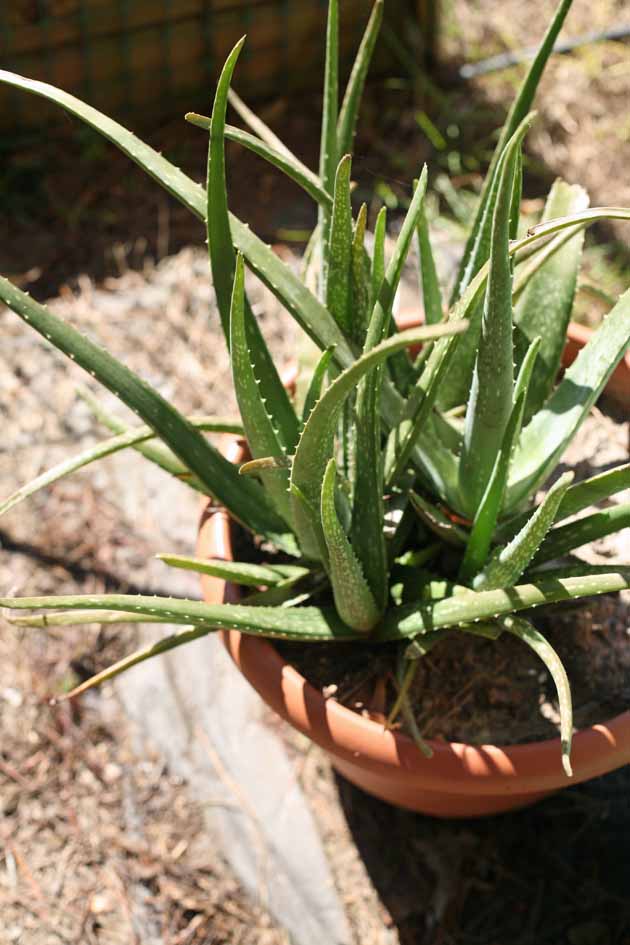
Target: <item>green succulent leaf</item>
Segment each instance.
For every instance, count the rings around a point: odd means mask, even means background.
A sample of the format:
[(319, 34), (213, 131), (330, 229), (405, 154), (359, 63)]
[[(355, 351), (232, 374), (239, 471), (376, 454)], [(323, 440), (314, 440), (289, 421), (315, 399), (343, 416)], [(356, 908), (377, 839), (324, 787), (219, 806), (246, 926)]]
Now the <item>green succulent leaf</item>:
[(465, 530), (456, 524), (436, 506), (428, 500), (412, 490), (410, 496), (412, 506), (425, 525), (445, 543), (460, 548), (466, 544), (467, 536)]
[[(326, 36), (326, 46), (324, 75), (323, 106), (321, 130), (319, 169), (319, 177), (325, 191), (332, 196), (334, 192), (335, 177), (340, 157), (337, 147), (337, 135), (339, 80), (339, 9), (338, 0), (329, 0)], [(327, 286), (331, 222), (332, 216), (330, 208), (319, 205), (318, 219), (321, 235), (322, 259), (322, 281), (321, 290), (323, 298), (327, 297)]]
[(514, 457), (507, 494), (506, 509), (513, 508), (537, 490), (550, 474), (603, 390), (612, 373), (630, 345), (630, 291), (626, 291), (592, 336), (575, 361), (567, 370), (562, 380), (542, 410), (537, 413), (523, 431)]
[[(217, 88), (212, 113), (208, 157), (207, 188), (207, 212), (206, 217), (209, 253), (215, 291), (224, 332), (229, 347), (230, 343), (232, 297), (236, 273), (236, 253), (233, 245), (227, 199), (225, 160), (225, 123), (229, 85), (245, 39), (241, 39), (231, 52), (222, 71)], [(254, 316), (245, 298), (243, 315), (246, 344), (254, 373), (260, 386), (260, 396), (273, 414), (279, 438), (285, 448), (292, 451), (297, 441), (299, 426), (295, 414)]]
[(540, 338), (534, 338), (526, 356), (522, 363), (515, 386), (512, 411), (504, 436), (486, 491), (477, 510), (460, 569), (460, 581), (467, 584), (481, 571), (486, 563), (507, 485), (510, 463), (515, 445), (520, 434), (525, 406), (534, 367), (540, 344)]
[(351, 326), (350, 306), (351, 302), (351, 269), (353, 230), (350, 190), (350, 180), (352, 160), (349, 154), (340, 159), (335, 178), (333, 206), (328, 254), (328, 273), (326, 287), (326, 300), (328, 309), (345, 335), (349, 335)]
[(530, 126), (532, 117), (528, 116), (520, 125), (506, 147), (499, 163), (497, 198), (493, 218), (490, 263), (478, 349), (466, 413), (459, 479), (462, 502), (470, 515), (474, 515), (487, 488), (513, 407), (513, 356), (512, 270), (508, 249), (513, 190), (519, 165), (518, 160), (522, 139)]
[(385, 245), (387, 229), (387, 209), (384, 205), (379, 212), (375, 223), (371, 278), (371, 285), (368, 309), (371, 314), (379, 296), (385, 275)]
[(573, 728), (573, 717), (572, 702), (570, 686), (566, 671), (557, 653), (542, 634), (526, 620), (521, 617), (510, 616), (499, 618), (499, 624), (503, 629), (517, 637), (529, 646), (542, 660), (553, 678), (557, 691), (560, 714), (562, 759), (563, 768), (568, 778), (573, 776), (570, 759)]
[[(525, 422), (529, 421), (535, 412), (542, 407), (553, 387), (558, 373), (565, 344), (567, 327), (572, 310), (584, 238), (584, 233), (581, 229), (532, 276), (519, 298), (514, 310), (516, 365), (520, 364), (532, 339), (538, 335), (542, 340), (539, 358), (535, 367), (525, 412)], [(544, 221), (583, 210), (588, 206), (588, 194), (582, 187), (557, 180), (552, 187), (543, 216)]]
[[(40, 490), (53, 484), (66, 476), (99, 460), (127, 448), (138, 446), (155, 437), (155, 432), (145, 425), (117, 435), (88, 448), (75, 456), (63, 461), (47, 470), (11, 494), (4, 502), (0, 503), (0, 516)], [(215, 421), (211, 418), (187, 418), (192, 426), (212, 432), (238, 432), (240, 425), (225, 421)], [(206, 488), (196, 477), (192, 477), (187, 469), (171, 454), (177, 467), (175, 471), (168, 462), (166, 466), (167, 471), (182, 479), (193, 488), (205, 494)], [(165, 469), (165, 465), (161, 460), (159, 464)]]
[(504, 124), (486, 177), (475, 217), (459, 268), (451, 305), (461, 296), (488, 257), (489, 251), (489, 222), (492, 218), (493, 209), (493, 201), (496, 197), (496, 182), (499, 171), (499, 161), (509, 141), (522, 121), (532, 108), (539, 82), (556, 40), (571, 6), (573, 0), (561, 0), (551, 23), (521, 85)]
[[(169, 474), (183, 481), (192, 488), (205, 494), (207, 490), (199, 480), (182, 464), (168, 447), (157, 441), (154, 433), (149, 427), (141, 428), (132, 428), (104, 406), (86, 387), (78, 386), (76, 393), (84, 401), (95, 418), (115, 434), (139, 435), (145, 430), (151, 435), (151, 441), (143, 438), (131, 445), (133, 449)], [(185, 418), (196, 428), (206, 432), (227, 433), (243, 436), (244, 430), (240, 420), (223, 420), (208, 416), (189, 416)]]
[(386, 340), (365, 354), (333, 381), (311, 413), (305, 425), (294, 457), (291, 476), (294, 521), (302, 550), (309, 557), (320, 558), (322, 544), (321, 526), (318, 520), (321, 497), (321, 485), (327, 464), (333, 453), (333, 442), (337, 419), (346, 399), (365, 375), (396, 352), (408, 346), (465, 329), (465, 322), (451, 325), (428, 326), (400, 333)]
[(258, 565), (245, 562), (235, 562), (218, 559), (195, 558), (173, 554), (157, 554), (157, 558), (172, 567), (188, 570), (216, 577), (242, 585), (256, 587), (262, 585), (271, 587), (289, 582), (293, 583), (311, 573), (309, 569), (296, 565), (276, 565), (272, 564)]
[(321, 355), (313, 371), (306, 396), (304, 402), (302, 418), (303, 425), (307, 421), (313, 409), (321, 396), (323, 386), (331, 361), (334, 352), (334, 348), (328, 348)]
[(60, 351), (93, 376), (139, 416), (172, 451), (188, 470), (197, 477), (207, 491), (225, 506), (236, 519), (257, 533), (283, 542), (284, 525), (273, 510), (257, 483), (239, 478), (238, 471), (180, 413), (144, 381), (111, 355), (5, 279), (0, 276), (0, 300)]
[(557, 513), (556, 522), (576, 514), (593, 505), (609, 497), (630, 487), (630, 464), (624, 464), (583, 481), (572, 485), (565, 495)]
[(630, 572), (616, 573), (613, 566), (608, 574), (584, 575), (560, 579), (537, 577), (536, 581), (502, 589), (459, 593), (441, 600), (403, 605), (390, 610), (385, 616), (376, 633), (375, 640), (384, 642), (406, 637), (411, 638), (439, 629), (455, 627), (480, 621), (495, 620), (499, 617), (544, 605), (630, 589)]
[(245, 462), (239, 468), (239, 474), (243, 476), (258, 476), (269, 471), (275, 471), (285, 475), (286, 470), (290, 469), (291, 463), (289, 458), (284, 455), (263, 457)]
[(358, 115), (366, 78), (382, 22), (384, 4), (384, 0), (375, 0), (369, 20), (360, 45), (346, 89), (337, 124), (337, 154), (348, 154), (352, 149)]
[(608, 206), (591, 208), (565, 216), (542, 222), (530, 228), (527, 236), (517, 242), (516, 249), (522, 251), (538, 241), (546, 239), (564, 230), (578, 226), (584, 226), (604, 220), (611, 220), (630, 221), (630, 209)]
[[(567, 490), (556, 515), (556, 523), (576, 514), (630, 487), (630, 464), (625, 464), (574, 484)], [(533, 513), (528, 510), (523, 513), (504, 522), (497, 530), (496, 537), (498, 541), (503, 541), (514, 535), (527, 521)]]
[(352, 340), (358, 347), (362, 348), (364, 344), (368, 318), (371, 282), (371, 272), (370, 261), (365, 249), (365, 237), (367, 221), (367, 206), (364, 202), (360, 208), (354, 231), (352, 244), (351, 279), (351, 301), (349, 313), (350, 329), (350, 336)]
[(343, 621), (357, 631), (368, 633), (378, 622), (381, 612), (374, 598), (359, 562), (338, 518), (335, 503), (336, 464), (332, 458), (326, 468), (321, 491), (321, 522), (327, 550), (327, 568), (329, 573), (337, 612)]
[[(332, 205), (331, 196), (323, 189), (317, 176), (305, 165), (292, 155), (287, 155), (285, 151), (278, 151), (259, 138), (241, 129), (231, 125), (226, 125), (224, 131), (226, 138), (244, 147), (265, 160), (302, 188), (316, 203), (324, 205), (328, 207)], [(207, 131), (211, 131), (211, 118), (192, 112), (185, 114), (185, 119), (192, 124)]]
[(630, 564), (621, 564), (591, 565), (572, 555), (567, 555), (574, 563), (558, 566), (550, 566), (546, 564), (539, 566), (534, 565), (527, 573), (528, 578), (535, 580), (542, 578), (546, 580), (563, 580), (567, 578), (610, 574), (612, 570), (626, 578), (630, 577)]
[(141, 663), (214, 632), (213, 628), (207, 627), (191, 627), (166, 636), (154, 643), (141, 648), (111, 665), (104, 670), (94, 675), (63, 696), (64, 700), (75, 698), (91, 689), (124, 673), (135, 666)]
[[(250, 451), (254, 459), (285, 454), (285, 447), (279, 432), (279, 425), (273, 412), (274, 404), (264, 400), (260, 391), (260, 378), (256, 375), (247, 341), (245, 322), (244, 267), (243, 257), (240, 253), (237, 259), (230, 318), (230, 338), (231, 364), (235, 391)], [(289, 473), (287, 469), (283, 471), (274, 470), (270, 473), (262, 472), (261, 477), (266, 491), (277, 511), (287, 523), (291, 522), (290, 496), (288, 491)]]
[(630, 526), (630, 503), (624, 503), (596, 512), (570, 523), (552, 528), (534, 559), (533, 564), (538, 565), (566, 555), (567, 553), (584, 545), (593, 542)]
[(43, 609), (64, 610), (108, 610), (145, 615), (168, 624), (182, 624), (205, 628), (206, 632), (214, 630), (238, 630), (243, 633), (274, 638), (317, 642), (365, 638), (344, 624), (332, 608), (299, 607), (294, 609), (231, 604), (211, 605), (193, 600), (135, 595), (84, 595), (0, 598), (0, 607), (31, 610)]
[(416, 227), (426, 191), (428, 171), (425, 165), (399, 233), (391, 260), (388, 265), (374, 306), (370, 318), (364, 350), (369, 350), (384, 339), (387, 335), (390, 323), (392, 306)]
[[(404, 655), (399, 660), (395, 679), (398, 687), (398, 695), (387, 720), (386, 727), (391, 727), (399, 713), (402, 713), (405, 724), (412, 739), (422, 754), (429, 759), (433, 757), (434, 752), (430, 745), (426, 742), (421, 733), (409, 698), (409, 691), (418, 669), (418, 656), (409, 662)], [(424, 641), (426, 653), (432, 647), (432, 643), (440, 642), (431, 634), (427, 634)], [(432, 636), (434, 641), (428, 641)]]
[(562, 500), (573, 479), (573, 472), (567, 472), (551, 487), (544, 499), (527, 523), (512, 540), (509, 544), (501, 548), (496, 549), (485, 568), (473, 583), (474, 588), (491, 590), (508, 587), (516, 583), (534, 558), (553, 523)]
[(232, 50), (225, 63), (217, 85), (210, 124), (207, 181), (207, 202), (206, 213), (208, 244), (215, 292), (224, 334), (229, 345), (230, 321), (230, 309), (236, 264), (236, 254), (233, 244), (229, 218), (225, 161), (225, 129), (228, 91), (237, 61), (245, 41), (243, 36)]
[(352, 543), (378, 606), (384, 610), (387, 599), (388, 562), (383, 525), (384, 521), (382, 449), (382, 435), (379, 408), (383, 367), (377, 367), (374, 371), (363, 378), (359, 384), (353, 417), (354, 447), (354, 483), (351, 534)]
[(254, 134), (258, 138), (262, 140), (271, 149), (297, 161), (297, 158), (277, 135), (273, 131), (244, 101), (232, 87), (228, 92), (228, 102)]
[(418, 250), (420, 273), (420, 280), (425, 320), (426, 324), (435, 324), (443, 320), (443, 304), (441, 291), (431, 244), (425, 209), (423, 203), (418, 220), (417, 231)]
[[(515, 252), (512, 247), (523, 245), (521, 240), (512, 242), (510, 250), (516, 261), (515, 275), (513, 285), (513, 304), (516, 306), (530, 281), (546, 264), (550, 260), (578, 234), (583, 230), (586, 224), (582, 223), (575, 226), (562, 229), (553, 235), (530, 244), (523, 249)], [(538, 247), (538, 242), (542, 242), (542, 247)], [(524, 239), (529, 240), (530, 236)]]
[(164, 623), (163, 618), (154, 615), (152, 616), (122, 611), (100, 610), (75, 610), (66, 612), (62, 611), (44, 614), (30, 614), (8, 617), (8, 622), (15, 626), (45, 629), (56, 626), (67, 626), (93, 623), (98, 624), (141, 623)]

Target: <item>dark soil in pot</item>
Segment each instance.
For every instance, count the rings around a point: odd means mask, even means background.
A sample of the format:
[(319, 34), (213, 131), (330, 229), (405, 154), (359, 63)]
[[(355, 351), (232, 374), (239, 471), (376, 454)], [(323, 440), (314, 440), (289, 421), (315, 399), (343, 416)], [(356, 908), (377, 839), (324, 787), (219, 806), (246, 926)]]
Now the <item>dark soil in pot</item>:
[[(421, 662), (410, 696), (419, 728), (425, 737), (472, 743), (515, 744), (557, 737), (559, 729), (559, 716), (554, 683), (540, 659), (521, 642), (506, 635), (494, 643), (455, 631)], [(568, 674), (573, 695), (575, 727), (579, 729), (608, 720), (626, 710), (630, 704), (630, 593), (586, 600), (578, 605), (559, 605), (536, 611), (534, 621), (560, 655)], [(276, 645), (285, 658), (320, 691), (352, 709), (379, 717), (386, 715), (397, 693), (392, 679), (397, 647), (342, 645), (303, 645), (284, 642)], [(579, 480), (628, 459), (628, 422), (595, 408), (565, 459)], [(630, 543), (626, 531), (580, 551), (580, 556), (593, 563), (629, 560)]]

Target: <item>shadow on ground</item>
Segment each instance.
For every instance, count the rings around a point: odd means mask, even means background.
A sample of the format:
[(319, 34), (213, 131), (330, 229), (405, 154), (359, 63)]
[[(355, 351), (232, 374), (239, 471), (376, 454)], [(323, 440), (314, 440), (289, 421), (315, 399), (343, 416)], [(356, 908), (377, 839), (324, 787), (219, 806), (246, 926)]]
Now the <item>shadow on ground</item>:
[(399, 810), (368, 796), (338, 775), (337, 784), (340, 801), (354, 840), (379, 895), (399, 935), (400, 945), (546, 945), (629, 945), (630, 934), (630, 767), (576, 787), (522, 811), (490, 818), (447, 822)]

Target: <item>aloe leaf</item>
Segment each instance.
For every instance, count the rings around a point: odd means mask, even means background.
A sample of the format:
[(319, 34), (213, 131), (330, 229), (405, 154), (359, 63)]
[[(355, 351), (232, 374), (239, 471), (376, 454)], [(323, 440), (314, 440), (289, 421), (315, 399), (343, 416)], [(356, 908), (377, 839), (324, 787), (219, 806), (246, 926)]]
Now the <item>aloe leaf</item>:
[(387, 600), (388, 563), (384, 531), (383, 476), (381, 445), (382, 438), (379, 405), (382, 382), (382, 366), (362, 379), (358, 389), (353, 419), (354, 427), (354, 479), (351, 539), (378, 607), (384, 610)]
[(328, 348), (322, 354), (318, 361), (312, 374), (307, 393), (304, 402), (302, 418), (303, 424), (307, 421), (311, 412), (321, 396), (323, 384), (326, 377), (335, 348)]
[(346, 89), (339, 115), (337, 126), (337, 154), (351, 153), (358, 115), (366, 78), (382, 22), (384, 4), (383, 0), (375, 0), (369, 20), (360, 45)]
[(294, 580), (287, 580), (263, 591), (252, 592), (243, 599), (243, 603), (249, 606), (270, 606), (288, 608), (300, 606), (310, 599), (328, 589), (329, 585), (328, 577), (322, 573), (316, 578), (308, 583), (301, 583)]
[(552, 528), (534, 559), (533, 564), (537, 565), (563, 556), (575, 549), (619, 531), (630, 526), (630, 503), (624, 503), (596, 512), (570, 523)]
[[(399, 662), (398, 670), (396, 674), (396, 682), (398, 686), (398, 696), (387, 719), (386, 728), (391, 728), (398, 714), (401, 712), (411, 738), (424, 756), (429, 759), (433, 757), (433, 749), (424, 739), (419, 729), (409, 698), (409, 692), (418, 668), (417, 656), (410, 662), (403, 657)], [(427, 638), (435, 635), (428, 634), (424, 642), (428, 644), (427, 651), (431, 648)]]
[(351, 266), (353, 231), (352, 233), (352, 213), (350, 191), (350, 180), (352, 160), (350, 155), (345, 155), (340, 161), (336, 172), (328, 254), (328, 274), (326, 286), (326, 301), (328, 309), (345, 335), (349, 335), (351, 325), (350, 308)]
[(207, 204), (206, 213), (208, 244), (215, 292), (224, 334), (229, 345), (230, 323), (230, 310), (236, 263), (236, 254), (233, 244), (229, 218), (225, 162), (225, 127), (228, 91), (237, 61), (245, 41), (243, 36), (235, 46), (226, 60), (217, 85), (210, 124), (207, 178)]
[(377, 216), (374, 232), (374, 238), (371, 279), (371, 285), (368, 310), (371, 313), (378, 298), (385, 275), (385, 244), (387, 228), (387, 207), (382, 207)]
[[(284, 151), (278, 151), (259, 138), (234, 126), (226, 125), (224, 132), (226, 138), (244, 147), (263, 159), (279, 170), (306, 192), (316, 203), (331, 206), (332, 202), (330, 195), (324, 191), (318, 178), (309, 168), (292, 155), (288, 156)], [(184, 118), (191, 124), (208, 131), (211, 129), (211, 119), (207, 117), (190, 111)]]
[(451, 304), (459, 298), (488, 256), (487, 244), (483, 238), (484, 222), (491, 218), (492, 210), (493, 190), (498, 172), (498, 165), (501, 156), (520, 123), (531, 109), (541, 76), (573, 0), (561, 0), (552, 21), (530, 66), (504, 124), (487, 173), (477, 209), (468, 240), (461, 260)]
[[(381, 454), (381, 428), (379, 409), (383, 378), (382, 367), (364, 377), (359, 384), (352, 419), (355, 437), (354, 450), (354, 481), (351, 533), (352, 544), (356, 551), (369, 586), (379, 608), (384, 609), (387, 601), (387, 585), (388, 563), (383, 526), (384, 515), (383, 498), (383, 474)], [(376, 339), (376, 333), (371, 336), (372, 316), (364, 339), (364, 352), (369, 351)], [(377, 250), (380, 257), (379, 265), (384, 264), (383, 245)], [(396, 278), (395, 272), (389, 266), (387, 275)], [(384, 240), (384, 229), (378, 240)], [(379, 308), (378, 302), (372, 312), (377, 312)], [(385, 284), (381, 280), (381, 294)]]
[[(576, 514), (630, 487), (630, 464), (625, 464), (572, 485), (566, 492), (558, 510), (555, 521), (556, 523)], [(511, 536), (526, 523), (532, 513), (528, 510), (520, 515), (505, 522), (497, 531), (497, 539), (501, 541)]]
[(630, 209), (609, 206), (591, 208), (562, 217), (558, 217), (538, 224), (529, 228), (528, 235), (518, 242), (517, 249), (524, 250), (537, 241), (545, 239), (562, 231), (579, 225), (584, 226), (604, 220), (615, 220), (626, 221), (630, 220)]
[(144, 420), (147, 424), (216, 499), (239, 521), (256, 532), (280, 540), (285, 528), (256, 482), (239, 479), (238, 471), (171, 405), (144, 381), (106, 351), (0, 276), (0, 300), (58, 349), (94, 377)]
[[(4, 502), (0, 503), (0, 515), (4, 514), (17, 505), (40, 490), (51, 485), (68, 475), (98, 460), (114, 454), (124, 449), (138, 445), (154, 436), (154, 432), (145, 426), (139, 431), (133, 430), (108, 439), (96, 445), (85, 450), (73, 457), (63, 461), (47, 470), (11, 494)], [(205, 493), (204, 486), (195, 479), (187, 483), (193, 487)], [(186, 474), (187, 470), (178, 463), (178, 467)]]
[(443, 317), (443, 302), (434, 258), (431, 243), (425, 209), (423, 203), (418, 220), (417, 231), (418, 250), (420, 271), (420, 278), (425, 319), (426, 324), (435, 324), (441, 321)]
[(337, 516), (335, 505), (336, 464), (332, 458), (326, 468), (321, 491), (321, 523), (327, 550), (327, 569), (329, 573), (336, 608), (340, 617), (347, 625), (360, 632), (367, 633), (374, 627), (378, 620), (381, 612), (377, 605), (359, 562)]
[[(227, 201), (224, 136), (228, 89), (243, 44), (244, 38), (232, 50), (222, 71), (217, 87), (212, 113), (208, 157), (207, 186), (207, 212), (206, 217), (209, 254), (216, 296), (225, 336), (229, 347), (232, 297), (236, 273), (236, 253), (233, 245)], [(245, 310), (243, 315), (246, 343), (254, 372), (260, 385), (260, 394), (273, 414), (279, 438), (286, 449), (292, 450), (296, 444), (299, 428), (296, 416), (251, 309), (244, 299)]]
[[(260, 379), (256, 375), (247, 341), (245, 325), (244, 284), (244, 265), (243, 258), (240, 253), (237, 259), (230, 319), (230, 338), (231, 364), (235, 391), (250, 450), (254, 459), (285, 454), (284, 444), (278, 433), (278, 425), (273, 413), (274, 404), (264, 401), (260, 391)], [(273, 471), (270, 475), (263, 472), (261, 476), (265, 489), (277, 511), (287, 523), (291, 522), (290, 496), (288, 490), (289, 473), (288, 469), (283, 472)]]
[(519, 437), (531, 378), (540, 345), (540, 338), (534, 338), (522, 364), (515, 386), (512, 411), (504, 436), (487, 488), (476, 513), (463, 560), (460, 569), (459, 578), (462, 583), (469, 583), (476, 574), (481, 571), (486, 562), (505, 492), (513, 449)]
[(630, 487), (630, 464), (624, 464), (613, 469), (599, 474), (581, 482), (572, 485), (565, 495), (557, 514), (556, 521), (576, 514), (593, 505), (609, 497)]
[(428, 632), (421, 636), (419, 636), (404, 649), (404, 658), (409, 661), (415, 661), (422, 658), (428, 654), (436, 645), (449, 636), (450, 631), (442, 629), (437, 631)]
[(238, 630), (246, 634), (281, 639), (290, 639), (317, 642), (359, 639), (365, 638), (345, 625), (340, 619), (333, 608), (302, 607), (293, 609), (232, 604), (211, 605), (192, 600), (135, 595), (84, 595), (0, 598), (0, 607), (15, 609), (94, 610), (124, 611), (160, 619), (165, 623), (191, 625), (211, 630)]
[(514, 457), (507, 497), (506, 508), (513, 508), (530, 495), (545, 481), (603, 390), (609, 378), (630, 345), (630, 291), (626, 291), (604, 320), (570, 367), (543, 409), (537, 413), (523, 431)]
[[(438, 479), (446, 486), (437, 491), (454, 506), (459, 503), (457, 460), (451, 446), (442, 435), (446, 429), (439, 414), (432, 412), (440, 390), (440, 383), (448, 369), (449, 361), (449, 348), (439, 347), (439, 341), (429, 353), (419, 377), (406, 398), (402, 415), (397, 425), (392, 427), (388, 436), (385, 454), (385, 483), (392, 485), (402, 476), (415, 450), (424, 445), (424, 461), (422, 465), (426, 469), (426, 458), (430, 457), (434, 464), (442, 466)], [(457, 454), (461, 447), (461, 438), (457, 439)], [(440, 434), (436, 431), (435, 427), (440, 427)]]
[(604, 574), (577, 576), (564, 579), (547, 579), (540, 577), (528, 583), (507, 588), (480, 592), (470, 591), (432, 602), (402, 605), (391, 610), (386, 614), (374, 638), (376, 642), (381, 642), (420, 635), (439, 629), (459, 626), (477, 621), (494, 620), (501, 616), (545, 605), (608, 593), (613, 593), (630, 588), (630, 574), (614, 573), (613, 566), (611, 572)]
[(383, 475), (381, 451), (381, 425), (378, 413), (378, 401), (381, 379), (378, 375), (383, 368), (377, 368), (375, 373), (363, 379), (357, 398), (355, 417), (355, 471), (352, 514), (351, 539), (370, 587), (379, 606), (384, 608), (387, 598), (388, 561), (383, 524), (384, 517), (383, 496)]
[[(141, 435), (145, 429), (152, 439), (148, 440), (144, 437), (137, 442), (131, 444), (132, 448), (146, 459), (192, 488), (205, 494), (207, 490), (203, 485), (177, 458), (170, 449), (163, 444), (155, 441), (155, 435), (149, 427), (131, 428), (114, 414), (107, 410), (87, 388), (77, 387), (77, 394), (86, 404), (96, 419), (116, 434)], [(205, 432), (230, 433), (241, 437), (245, 434), (240, 421), (226, 419), (225, 421), (209, 416), (186, 416), (192, 426)]]
[(351, 283), (352, 289), (349, 313), (350, 329), (350, 337), (358, 346), (363, 347), (368, 318), (370, 295), (370, 284), (371, 280), (370, 261), (365, 249), (365, 237), (367, 221), (367, 206), (364, 202), (360, 208), (355, 227), (352, 242), (351, 257)]
[(431, 531), (447, 544), (460, 548), (466, 544), (467, 538), (466, 532), (445, 515), (441, 510), (417, 493), (412, 490), (410, 497), (412, 505), (418, 515)]
[(538, 565), (533, 564), (531, 569), (527, 573), (528, 578), (535, 580), (542, 578), (546, 580), (562, 580), (575, 577), (599, 575), (608, 575), (612, 572), (617, 573), (627, 579), (630, 575), (630, 564), (619, 564), (591, 565), (570, 554), (566, 556), (571, 559), (572, 563), (560, 566)]
[(146, 646), (121, 659), (90, 678), (59, 698), (53, 701), (57, 702), (75, 698), (89, 690), (126, 672), (133, 667), (141, 663), (214, 632), (214, 628), (208, 627), (192, 627), (164, 637), (152, 644)]
[(493, 220), (489, 272), (485, 296), (480, 338), (466, 414), (460, 468), (460, 491), (464, 505), (470, 514), (474, 514), (486, 490), (512, 409), (513, 383), (512, 271), (508, 249), (512, 200), (521, 142), (531, 123), (530, 115), (520, 125), (506, 147), (499, 166), (498, 191)]
[(557, 690), (560, 715), (560, 727), (562, 754), (562, 764), (567, 777), (573, 776), (570, 760), (571, 747), (573, 730), (573, 715), (570, 685), (565, 669), (557, 653), (543, 635), (524, 618), (511, 616), (498, 619), (500, 625), (503, 629), (517, 637), (529, 646), (542, 660), (551, 674)]
[(388, 265), (370, 318), (364, 350), (368, 350), (380, 342), (387, 334), (390, 322), (392, 306), (419, 217), (427, 187), (427, 169), (425, 165), (399, 233), (391, 260)]
[[(0, 82), (40, 96), (58, 104), (71, 114), (88, 124), (118, 147), (159, 184), (201, 220), (205, 220), (207, 212), (207, 199), (203, 188), (171, 163), (121, 125), (75, 97), (46, 83), (28, 79), (0, 69)], [(354, 359), (352, 351), (327, 310), (297, 276), (271, 249), (234, 215), (230, 214), (230, 224), (234, 246), (243, 253), (250, 267), (282, 303), (311, 338), (323, 349), (332, 345), (336, 346), (335, 358), (342, 367), (350, 365)]]
[[(419, 659), (420, 653), (410, 660), (403, 655), (403, 659), (398, 661), (399, 665), (396, 675), (396, 681), (398, 688), (398, 693), (395, 701), (388, 715), (386, 722), (386, 728), (390, 730), (401, 711), (402, 703), (406, 699), (417, 672), (418, 666), (417, 660)], [(431, 637), (431, 634), (427, 634), (425, 640)], [(437, 631), (439, 635), (443, 631)], [(429, 642), (429, 649), (432, 647)]]
[(8, 618), (8, 622), (15, 626), (35, 628), (47, 628), (55, 626), (63, 626), (78, 625), (90, 623), (106, 624), (131, 623), (162, 623), (164, 618), (122, 611), (100, 610), (77, 610), (75, 611), (50, 613), (46, 614), (12, 616)]
[[(321, 526), (318, 520), (321, 497), (321, 485), (327, 464), (333, 453), (333, 441), (337, 419), (347, 397), (366, 374), (396, 352), (410, 345), (465, 329), (465, 322), (451, 325), (428, 326), (401, 333), (386, 340), (365, 354), (333, 381), (311, 413), (304, 427), (294, 458), (291, 473), (291, 485), (294, 496), (293, 508), (294, 520), (302, 549), (307, 556), (319, 558), (321, 546)], [(302, 498), (298, 499), (294, 492), (297, 488)]]
[[(337, 131), (339, 83), (338, 73), (339, 65), (339, 15), (338, 0), (329, 0), (327, 22), (323, 98), (319, 166), (319, 177), (324, 190), (332, 196), (334, 189), (335, 177), (340, 156), (337, 147)], [(330, 233), (332, 215), (330, 209), (320, 205), (318, 213), (318, 223), (321, 233), (322, 261), (322, 278), (321, 291), (324, 299), (327, 295), (327, 287)]]
[(248, 461), (240, 465), (238, 474), (247, 476), (250, 475), (258, 476), (269, 471), (276, 471), (285, 474), (286, 470), (290, 469), (291, 463), (289, 458), (284, 454), (279, 456), (268, 456)]
[[(584, 233), (581, 229), (530, 278), (514, 309), (515, 337), (515, 355), (517, 366), (521, 362), (528, 345), (538, 335), (542, 340), (539, 358), (535, 367), (525, 411), (526, 423), (545, 402), (554, 385), (560, 366), (566, 339), (566, 331), (573, 305), (584, 238)], [(543, 221), (577, 212), (588, 207), (588, 194), (582, 187), (557, 180), (552, 187), (545, 208)]]
[(297, 160), (296, 157), (284, 143), (260, 117), (253, 111), (252, 111), (234, 89), (230, 88), (228, 92), (228, 102), (259, 139), (269, 146), (272, 150), (283, 153), (289, 158)]
[(483, 570), (473, 582), (475, 589), (485, 589), (489, 590), (508, 587), (516, 583), (535, 556), (553, 523), (562, 499), (573, 479), (573, 473), (568, 471), (550, 489), (542, 502), (527, 523), (512, 540), (509, 544), (496, 550)]
[(499, 624), (490, 621), (488, 622), (479, 622), (462, 625), (459, 629), (463, 632), (488, 640), (495, 641), (501, 636), (503, 629)]
[[(511, 254), (517, 257), (513, 286), (513, 305), (516, 306), (530, 281), (546, 264), (550, 260), (578, 234), (583, 230), (585, 224), (580, 224), (571, 228), (566, 228), (543, 240), (543, 244), (541, 248), (534, 244), (525, 249), (515, 253), (512, 247), (516, 245), (520, 245), (520, 241), (511, 244)], [(613, 306), (614, 300), (609, 307)]]
[(275, 565), (271, 564), (259, 565), (243, 562), (233, 562), (220, 559), (193, 558), (174, 554), (157, 554), (157, 558), (169, 566), (192, 571), (213, 576), (242, 585), (256, 587), (260, 585), (271, 587), (290, 581), (294, 582), (306, 576), (310, 573), (309, 569), (296, 565)]

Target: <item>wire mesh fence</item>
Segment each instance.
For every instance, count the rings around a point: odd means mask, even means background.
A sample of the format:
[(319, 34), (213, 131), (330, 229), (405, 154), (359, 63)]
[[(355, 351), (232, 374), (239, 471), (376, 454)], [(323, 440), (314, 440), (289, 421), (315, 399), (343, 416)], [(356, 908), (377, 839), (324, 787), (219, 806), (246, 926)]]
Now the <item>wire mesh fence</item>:
[[(190, 107), (206, 104), (216, 76), (231, 47), (245, 32), (249, 36), (239, 63), (235, 87), (252, 99), (316, 88), (320, 81), (327, 0), (0, 0), (0, 67), (58, 85), (115, 115), (169, 115), (184, 101)], [(52, 120), (53, 112), (45, 103), (0, 87), (0, 125), (15, 128)], [(387, 0), (386, 13), (389, 29), (402, 36), (424, 22), (425, 34), (431, 33), (435, 0)], [(347, 64), (359, 40), (373, 0), (344, 0), (341, 5), (341, 55)], [(382, 43), (375, 65), (383, 69), (388, 61), (388, 48)]]

